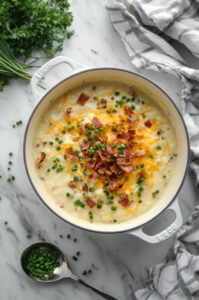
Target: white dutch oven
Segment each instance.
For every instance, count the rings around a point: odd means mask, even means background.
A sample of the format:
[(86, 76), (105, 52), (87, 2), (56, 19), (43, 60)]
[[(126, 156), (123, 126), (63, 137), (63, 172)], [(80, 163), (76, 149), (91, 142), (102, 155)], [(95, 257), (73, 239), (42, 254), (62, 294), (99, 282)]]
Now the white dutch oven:
[[(178, 203), (177, 195), (183, 183), (188, 165), (189, 155), (189, 143), (186, 128), (183, 120), (176, 106), (167, 94), (155, 84), (147, 79), (130, 71), (114, 68), (87, 68), (68, 58), (63, 56), (59, 56), (51, 60), (41, 67), (32, 78), (31, 84), (34, 93), (39, 100), (31, 116), (27, 125), (24, 142), (24, 160), (28, 176), (33, 187), (37, 194), (47, 207), (64, 220), (83, 229), (103, 233), (114, 233), (125, 232), (137, 236), (150, 243), (157, 243), (168, 238), (176, 232), (182, 224), (182, 217)], [(38, 177), (35, 166), (35, 163), (32, 158), (32, 149), (34, 133), (41, 119), (43, 114), (47, 109), (53, 103), (69, 89), (75, 88), (83, 83), (91, 83), (97, 81), (106, 81), (123, 82), (146, 94), (154, 100), (163, 110), (169, 119), (176, 134), (178, 149), (178, 155), (176, 158), (176, 167), (171, 176), (172, 177), (167, 187), (165, 192), (159, 201), (149, 210), (143, 214), (133, 219), (124, 222), (120, 224), (115, 223), (111, 224), (97, 224), (87, 221), (79, 219), (58, 207), (53, 200), (47, 193)], [(43, 95), (37, 89), (39, 83), (44, 77), (47, 72), (59, 63), (66, 63), (72, 68), (73, 74), (61, 81)], [(143, 232), (144, 225), (153, 219), (166, 209), (175, 211), (175, 221), (167, 228), (158, 234), (151, 236)]]

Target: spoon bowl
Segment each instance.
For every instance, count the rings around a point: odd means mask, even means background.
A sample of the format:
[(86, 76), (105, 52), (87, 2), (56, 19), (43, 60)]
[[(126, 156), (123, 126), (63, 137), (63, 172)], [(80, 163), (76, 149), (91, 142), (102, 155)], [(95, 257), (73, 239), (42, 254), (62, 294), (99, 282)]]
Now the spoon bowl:
[[(67, 261), (66, 258), (60, 249), (54, 245), (50, 243), (44, 242), (40, 242), (31, 245), (24, 249), (24, 250), (21, 255), (21, 264), (22, 268), (26, 274), (28, 276), (32, 279), (39, 282), (46, 283), (50, 283), (58, 281), (64, 278), (70, 278), (76, 281), (77, 281), (85, 286), (90, 288), (97, 293), (106, 299), (113, 300), (117, 300), (117, 299), (103, 292), (88, 284), (73, 274), (68, 267)], [(33, 250), (40, 248), (48, 248), (55, 250), (58, 254), (58, 258), (60, 265), (60, 266), (55, 268), (53, 272), (53, 278), (48, 278), (48, 276), (46, 276), (43, 280), (35, 276), (32, 276), (28, 270), (27, 269), (27, 262), (28, 254)]]
[[(54, 282), (59, 280), (63, 278), (71, 277), (71, 274), (73, 277), (73, 274), (69, 271), (66, 259), (64, 255), (59, 248), (52, 244), (45, 242), (40, 242), (31, 245), (25, 249), (22, 253), (21, 258), (21, 265), (25, 273), (31, 278), (39, 282), (49, 283), (50, 282)], [(42, 248), (42, 247), (49, 248), (56, 250), (59, 254), (59, 258), (60, 266), (54, 269), (53, 276), (54, 274), (53, 278), (50, 279), (47, 277), (43, 280), (35, 276), (32, 276), (28, 270), (27, 271), (26, 265), (27, 261), (27, 257), (30, 252), (35, 249)]]

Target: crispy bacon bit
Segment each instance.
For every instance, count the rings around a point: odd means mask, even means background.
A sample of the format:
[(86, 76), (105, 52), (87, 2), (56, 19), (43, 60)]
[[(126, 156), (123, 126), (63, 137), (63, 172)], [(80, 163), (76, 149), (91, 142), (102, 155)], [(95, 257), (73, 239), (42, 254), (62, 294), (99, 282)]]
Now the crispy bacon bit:
[(129, 116), (131, 116), (132, 113), (134, 116), (134, 113), (131, 107), (127, 106), (126, 107), (125, 105), (124, 110), (127, 114)]
[(72, 140), (72, 141), (76, 142), (81, 138), (79, 137), (74, 137)]
[(95, 165), (96, 165), (96, 161), (91, 161), (93, 162), (85, 162), (87, 163), (83, 166), (86, 168), (90, 169), (94, 169)]
[(136, 151), (136, 152), (133, 156), (137, 158), (140, 157), (144, 156), (146, 154), (146, 150), (143, 149), (141, 150)]
[(133, 87), (130, 87), (129, 90), (129, 95), (133, 97), (137, 97), (137, 93), (133, 90)]
[(113, 148), (112, 147), (111, 145), (106, 145), (106, 149), (107, 151), (110, 155), (114, 155), (116, 152), (117, 151)]
[(151, 121), (149, 120), (148, 120), (144, 123), (146, 127), (150, 128), (152, 125)]
[(137, 144), (138, 143), (131, 140), (129, 140), (129, 146), (132, 150), (134, 146), (135, 147)]
[(137, 177), (138, 179), (143, 178), (144, 178), (144, 173), (142, 172), (138, 172)]
[(85, 128), (83, 123), (78, 124), (80, 125), (80, 129), (82, 133), (85, 133)]
[(91, 145), (90, 141), (84, 142), (83, 141), (81, 142), (80, 143), (81, 150), (87, 150), (90, 146)]
[(133, 111), (130, 107), (126, 106), (125, 108), (124, 106), (124, 109), (128, 116), (127, 121), (127, 122), (131, 124), (138, 121), (138, 117), (135, 115)]
[(94, 178), (94, 174), (89, 174), (88, 178), (89, 176), (89, 179), (93, 179)]
[(106, 108), (106, 105), (107, 103), (105, 99), (100, 100), (102, 101), (97, 102), (97, 108), (100, 109)]
[(92, 122), (97, 129), (99, 129), (103, 127), (103, 125), (95, 116), (92, 120)]
[(96, 205), (96, 201), (95, 203), (90, 197), (86, 197), (86, 202), (89, 207), (92, 208)]
[(117, 158), (116, 159), (117, 163), (121, 168), (121, 165), (129, 165), (130, 163), (130, 158), (126, 157), (119, 157)]
[(98, 136), (94, 136), (93, 138), (93, 142), (102, 142), (103, 143), (105, 141), (103, 137)]
[(88, 129), (89, 125), (89, 123), (86, 123), (84, 126), (85, 129)]
[(121, 166), (120, 165), (121, 169), (128, 173), (129, 172), (131, 172), (137, 169), (136, 168), (134, 165), (124, 165), (126, 166), (122, 165)]
[(88, 185), (86, 184), (84, 184), (82, 188), (82, 189), (84, 192), (88, 192)]
[(115, 164), (112, 165), (111, 164), (109, 168), (112, 173), (113, 174), (117, 175), (117, 174), (121, 173), (120, 170), (120, 168)]
[(123, 182), (122, 182), (116, 178), (112, 178), (108, 184), (107, 188), (109, 192), (111, 192), (117, 190), (117, 189), (122, 187), (123, 186)]
[(129, 127), (128, 132), (128, 134), (132, 136), (136, 134), (136, 130), (131, 127)]
[(117, 138), (122, 138), (123, 139), (127, 137), (127, 135), (124, 129), (125, 128), (121, 128), (118, 132), (117, 134)]
[(110, 170), (108, 165), (104, 164), (101, 164), (96, 170), (98, 174), (103, 175), (108, 175), (108, 176), (112, 175), (112, 174), (111, 170)]
[(98, 157), (97, 161), (96, 159), (96, 165), (95, 163), (94, 169), (96, 170), (104, 164), (104, 162)]
[(122, 193), (120, 196), (121, 204), (123, 207), (128, 207), (130, 204), (130, 202), (127, 194), (126, 193)]
[(67, 159), (68, 160), (72, 162), (76, 161), (77, 159), (77, 154), (72, 148), (71, 146), (70, 149), (69, 147), (66, 151)]
[(127, 148), (123, 150), (123, 154), (125, 157), (130, 159), (131, 155), (131, 152), (129, 148)]
[(64, 117), (68, 118), (71, 117), (72, 107), (68, 107), (70, 108), (67, 108), (65, 114), (64, 112)]
[(40, 168), (42, 163), (44, 160), (46, 156), (46, 154), (44, 153), (42, 154), (41, 155), (41, 156), (37, 158), (36, 163), (37, 167)]
[(89, 98), (89, 96), (87, 94), (83, 93), (81, 93), (77, 101), (77, 105), (78, 104), (82, 106), (84, 106), (84, 105)]
[(109, 162), (111, 157), (109, 154), (110, 153), (103, 152), (99, 150), (98, 153), (100, 157), (103, 162)]
[(72, 188), (76, 188), (76, 184), (72, 181), (71, 180), (68, 184), (69, 187)]
[(138, 119), (133, 113), (132, 115), (128, 117), (127, 121), (130, 125), (131, 124), (138, 121)]

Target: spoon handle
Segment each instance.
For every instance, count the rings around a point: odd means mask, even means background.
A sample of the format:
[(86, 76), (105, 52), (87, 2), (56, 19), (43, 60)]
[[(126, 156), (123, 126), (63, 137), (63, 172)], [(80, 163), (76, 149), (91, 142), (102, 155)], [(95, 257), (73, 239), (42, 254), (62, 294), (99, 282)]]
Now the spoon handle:
[(97, 289), (83, 281), (84, 280), (78, 279), (78, 283), (79, 282), (83, 285), (90, 288), (98, 294), (105, 298), (105, 299), (110, 300), (119, 300), (115, 298)]

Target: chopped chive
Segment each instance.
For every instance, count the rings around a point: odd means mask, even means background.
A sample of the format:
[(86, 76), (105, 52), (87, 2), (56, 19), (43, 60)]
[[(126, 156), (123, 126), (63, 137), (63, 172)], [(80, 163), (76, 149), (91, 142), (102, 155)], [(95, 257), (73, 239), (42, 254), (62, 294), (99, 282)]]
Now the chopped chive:
[(93, 218), (93, 212), (91, 211), (88, 212), (89, 215), (89, 219), (92, 220)]
[(85, 269), (82, 273), (82, 275), (85, 275), (83, 276), (87, 275), (87, 271)]
[(77, 182), (79, 180), (78, 176), (74, 176), (73, 179), (73, 181)]
[(18, 126), (22, 124), (22, 121), (20, 120), (16, 122), (17, 127)]
[(113, 127), (111, 131), (113, 132), (117, 132), (117, 128)]
[(72, 172), (77, 171), (78, 167), (77, 165), (74, 165), (71, 169)]
[(161, 150), (162, 148), (160, 145), (156, 147), (157, 150)]
[(112, 211), (116, 211), (117, 209), (117, 207), (113, 206), (111, 208)]
[(142, 177), (138, 179), (136, 183), (139, 184), (143, 183), (144, 179), (143, 177)]
[(74, 256), (71, 258), (75, 261), (77, 261), (79, 259), (75, 256)]
[(159, 194), (159, 190), (156, 190), (156, 191), (152, 193), (153, 198), (154, 198), (158, 195), (156, 194)]
[(77, 206), (81, 207), (82, 208), (86, 207), (85, 206), (85, 204), (78, 199), (74, 201), (74, 205)]

